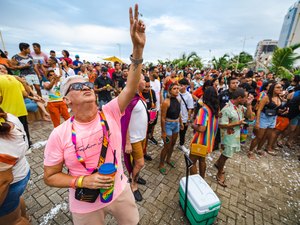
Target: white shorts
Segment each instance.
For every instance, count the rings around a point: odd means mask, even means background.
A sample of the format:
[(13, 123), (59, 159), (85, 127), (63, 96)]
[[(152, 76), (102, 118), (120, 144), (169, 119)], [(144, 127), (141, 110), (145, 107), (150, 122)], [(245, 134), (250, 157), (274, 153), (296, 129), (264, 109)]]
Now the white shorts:
[(30, 74), (25, 76), (27, 82), (30, 86), (34, 84), (36, 84), (40, 85), (40, 82), (38, 76), (35, 74)]

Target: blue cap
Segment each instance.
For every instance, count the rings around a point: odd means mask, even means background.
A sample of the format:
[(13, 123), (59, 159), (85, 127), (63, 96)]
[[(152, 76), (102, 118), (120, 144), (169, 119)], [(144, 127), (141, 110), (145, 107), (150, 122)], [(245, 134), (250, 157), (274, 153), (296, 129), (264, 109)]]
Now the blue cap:
[(75, 58), (80, 58), (79, 55), (75, 55)]

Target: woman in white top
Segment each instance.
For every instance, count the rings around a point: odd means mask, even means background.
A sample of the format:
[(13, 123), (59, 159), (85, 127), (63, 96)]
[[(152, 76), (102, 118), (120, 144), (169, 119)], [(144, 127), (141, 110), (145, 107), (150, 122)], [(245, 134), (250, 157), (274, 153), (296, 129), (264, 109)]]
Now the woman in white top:
[(61, 59), (62, 69), (62, 79), (64, 79), (70, 76), (74, 76), (75, 74), (74, 70), (71, 68), (70, 68), (68, 63), (65, 59)]
[(25, 153), (28, 148), (27, 139), (23, 126), (17, 117), (10, 114), (6, 114), (0, 107), (0, 182), (0, 224), (7, 224), (28, 225), (29, 223), (25, 209), (25, 202), (21, 196), (25, 190), (30, 176), (30, 170), (29, 165), (25, 157)]

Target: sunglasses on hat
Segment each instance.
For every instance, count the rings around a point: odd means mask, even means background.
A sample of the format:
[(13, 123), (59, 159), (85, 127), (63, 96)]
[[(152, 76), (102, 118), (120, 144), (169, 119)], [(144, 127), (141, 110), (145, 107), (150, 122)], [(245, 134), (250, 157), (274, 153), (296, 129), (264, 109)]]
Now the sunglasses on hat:
[(94, 84), (90, 82), (78, 82), (74, 83), (70, 84), (70, 85), (65, 95), (66, 95), (72, 90), (77, 90), (75, 91), (83, 90), (84, 85), (85, 86), (89, 88), (90, 89), (94, 89)]

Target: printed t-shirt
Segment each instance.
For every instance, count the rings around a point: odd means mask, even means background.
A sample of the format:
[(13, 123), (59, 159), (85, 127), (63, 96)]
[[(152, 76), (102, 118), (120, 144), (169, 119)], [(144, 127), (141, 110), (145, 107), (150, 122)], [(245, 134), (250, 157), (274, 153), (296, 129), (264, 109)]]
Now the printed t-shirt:
[(191, 143), (195, 143), (203, 145), (208, 147), (208, 153), (212, 152), (212, 150), (214, 146), (215, 137), (217, 132), (218, 124), (218, 120), (213, 114), (211, 110), (207, 105), (203, 104), (203, 105), (199, 110), (196, 118), (194, 122), (195, 125), (204, 126), (206, 126), (206, 130), (203, 132), (195, 132), (194, 136)]
[[(220, 114), (219, 123), (220, 124), (224, 125), (242, 120), (244, 117), (244, 112), (246, 111), (246, 107), (239, 105), (237, 108), (230, 100), (227, 105), (222, 109)], [(240, 133), (241, 127), (239, 126), (235, 126), (232, 128), (221, 129), (221, 139), (223, 144), (232, 147), (239, 147), (240, 145)]]
[[(48, 102), (54, 102), (63, 101), (63, 99), (61, 95), (60, 89), (61, 85), (61, 82), (57, 82), (57, 83), (53, 85), (53, 87), (49, 90), (45, 89), (47, 93), (49, 99)], [(51, 83), (49, 82), (44, 82), (49, 84)]]
[(0, 102), (0, 106), (5, 112), (10, 113), (16, 116), (16, 117), (25, 116), (28, 114), (26, 108), (23, 97), (22, 91), (26, 91), (25, 90), (23, 86), (14, 76), (8, 75), (0, 75), (0, 95), (3, 99), (1, 103)]
[(34, 70), (34, 65), (32, 56), (28, 55), (27, 57), (23, 57), (17, 54), (12, 57), (12, 58), (16, 60), (18, 63), (18, 65), (23, 66), (27, 64), (31, 65), (30, 66), (29, 68), (20, 69), (20, 75), (24, 76), (29, 75), (34, 75), (36, 74)]
[[(121, 121), (122, 114), (119, 109), (118, 97), (104, 105), (103, 109), (110, 131), (110, 138), (105, 162), (113, 163), (113, 150), (116, 150), (117, 166), (117, 172), (115, 176), (115, 184), (113, 196), (113, 200), (109, 203), (102, 203), (99, 198), (93, 203), (89, 203), (76, 200), (74, 196), (75, 194), (75, 189), (70, 188), (69, 193), (70, 211), (77, 213), (87, 213), (95, 211), (104, 207), (111, 203), (121, 194), (125, 187), (127, 182), (127, 177), (124, 175), (121, 156), (122, 152)], [(53, 166), (63, 162), (69, 170), (69, 172), (72, 176), (91, 175), (77, 159), (73, 143), (71, 137), (72, 136), (70, 119), (69, 119), (57, 127), (51, 133), (46, 146), (44, 154), (44, 166)], [(100, 122), (100, 117), (98, 113), (96, 118), (90, 122), (86, 123), (80, 123), (75, 120), (73, 121), (77, 142), (77, 150), (80, 156), (82, 156), (86, 164), (87, 168), (93, 168), (97, 166), (102, 145), (103, 135), (103, 131)]]
[(38, 63), (46, 65), (48, 60), (48, 56), (44, 53), (42, 52), (39, 54), (34, 53), (36, 52), (31, 52), (30, 55), (32, 56), (34, 64), (40, 64)]
[(12, 184), (17, 182), (25, 178), (29, 171), (29, 165), (25, 157), (25, 153), (28, 148), (28, 144), (26, 134), (22, 125), (18, 118), (13, 115), (8, 113), (7, 116), (7, 121), (12, 122), (15, 126), (10, 132), (10, 138), (0, 137), (0, 171), (5, 171), (12, 167), (13, 179), (14, 177)]

